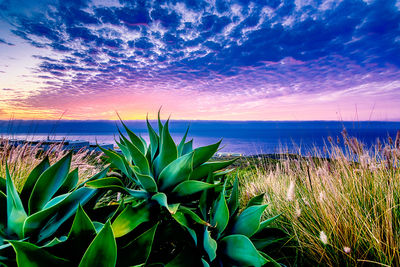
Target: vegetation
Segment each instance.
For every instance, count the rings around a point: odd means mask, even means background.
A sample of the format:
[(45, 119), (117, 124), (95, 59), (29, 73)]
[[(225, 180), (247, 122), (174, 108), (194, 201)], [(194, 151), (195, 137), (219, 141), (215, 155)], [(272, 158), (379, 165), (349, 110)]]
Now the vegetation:
[[(0, 263), (21, 266), (125, 266), (148, 265), (185, 266), (189, 265), (202, 266), (245, 266), (280, 265), (267, 254), (268, 247), (283, 237), (280, 229), (270, 227), (277, 216), (260, 221), (263, 213), (267, 206), (263, 204), (263, 195), (255, 196), (241, 212), (239, 206), (239, 191), (237, 178), (232, 184), (225, 176), (232, 170), (226, 168), (235, 160), (221, 161), (209, 161), (218, 149), (220, 142), (193, 150), (192, 141), (186, 142), (187, 132), (179, 144), (175, 144), (169, 132), (167, 121), (164, 125), (158, 120), (158, 134), (147, 121), (151, 144), (132, 132), (122, 123), (128, 135), (121, 134), (118, 144), (122, 151), (122, 155), (110, 150), (103, 150), (112, 170), (106, 178), (107, 168), (81, 183), (77, 168), (70, 172), (72, 153), (67, 154), (51, 166), (47, 156), (31, 172), (21, 171), (15, 173), (27, 176), (14, 181), (25, 180), (19, 193), (15, 187), (8, 168), (9, 155), (5, 163), (6, 180), (2, 179), (2, 190), (0, 194), (1, 216)], [(105, 204), (104, 197), (110, 190), (118, 193), (118, 203), (112, 202)]]
[(378, 141), (374, 147), (367, 149), (360, 142), (344, 133), (343, 140), (345, 149), (331, 139), (326, 151), (330, 151), (327, 158), (323, 156), (321, 151), (312, 152), (318, 157), (296, 157), (283, 155), (279, 161), (271, 164), (271, 160), (262, 159), (249, 167), (243, 165), (239, 174), (241, 187), (241, 199), (244, 204), (249, 198), (262, 192), (266, 192), (266, 200), (272, 203), (265, 214), (282, 214), (274, 224), (289, 233), (291, 241), (286, 246), (293, 246), (298, 255), (293, 257), (292, 264), (305, 265), (344, 266), (367, 265), (400, 266), (400, 163), (400, 133), (394, 143), (390, 138), (387, 144), (383, 144)]

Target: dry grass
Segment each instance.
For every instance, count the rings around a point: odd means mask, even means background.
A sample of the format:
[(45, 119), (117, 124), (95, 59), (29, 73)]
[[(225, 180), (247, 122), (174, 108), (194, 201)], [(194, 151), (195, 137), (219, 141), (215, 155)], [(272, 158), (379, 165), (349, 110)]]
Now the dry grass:
[[(331, 138), (327, 149), (330, 158), (294, 157), (283, 157), (277, 165), (266, 164), (262, 165), (251, 172), (245, 172), (241, 174), (242, 198), (244, 202), (250, 197), (261, 192), (267, 192), (267, 201), (271, 203), (269, 212), (273, 215), (283, 213), (278, 224), (288, 232), (302, 260), (299, 264), (318, 264), (328, 266), (353, 266), (357, 265), (392, 266), (400, 266), (400, 131), (394, 143), (391, 139), (385, 144), (378, 143), (368, 150), (357, 140), (344, 134), (344, 141), (347, 147), (344, 151)], [(323, 154), (318, 151), (313, 151), (318, 155)]]
[[(15, 147), (10, 145), (6, 139), (0, 139), (0, 177), (5, 177), (5, 170), (6, 162), (8, 163), (9, 169), (18, 190), (21, 189), (31, 170), (47, 156), (49, 157), (51, 164), (62, 158), (68, 151), (62, 149), (62, 144), (54, 145), (46, 151), (42, 151), (39, 144), (35, 146), (31, 146), (26, 144)], [(101, 170), (102, 165), (101, 154), (97, 152), (92, 152), (83, 148), (72, 156), (71, 171), (78, 167), (80, 180), (85, 180)]]

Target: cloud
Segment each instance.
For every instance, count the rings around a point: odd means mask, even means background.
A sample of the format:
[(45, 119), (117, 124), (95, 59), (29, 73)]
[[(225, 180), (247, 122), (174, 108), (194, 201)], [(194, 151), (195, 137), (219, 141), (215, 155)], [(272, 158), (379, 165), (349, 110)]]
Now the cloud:
[[(320, 1), (269, 0), (265, 1), (169, 1), (80, 1), (38, 2), (31, 12), (21, 11), (14, 5), (3, 5), (3, 15), (8, 18), (14, 34), (36, 46), (50, 52), (47, 56), (34, 55), (40, 62), (36, 71), (44, 81), (45, 87), (41, 95), (55, 95), (61, 92), (65, 95), (90, 94), (103, 90), (134, 90), (138, 92), (160, 88), (185, 92), (198, 91), (222, 92), (234, 95), (252, 95), (256, 97), (273, 97), (305, 92), (344, 90), (348, 86), (362, 85), (377, 79), (387, 81), (398, 80), (400, 64), (400, 13), (395, 0), (378, 0), (368, 3), (362, 0)], [(0, 43), (9, 44), (1, 39)]]
[(0, 44), (4, 44), (10, 46), (14, 46), (15, 44), (8, 42), (0, 38)]

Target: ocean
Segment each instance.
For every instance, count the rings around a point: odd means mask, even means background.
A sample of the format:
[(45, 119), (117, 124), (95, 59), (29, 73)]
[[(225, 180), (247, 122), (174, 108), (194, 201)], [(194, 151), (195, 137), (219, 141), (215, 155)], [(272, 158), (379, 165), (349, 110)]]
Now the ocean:
[[(379, 139), (383, 141), (390, 136), (393, 140), (400, 129), (400, 122), (368, 121), (343, 122), (338, 121), (170, 121), (170, 132), (177, 143), (185, 132), (188, 125), (190, 125), (188, 140), (193, 138), (195, 147), (214, 143), (222, 139), (222, 147), (220, 152), (233, 153), (239, 153), (249, 155), (285, 152), (296, 153), (308, 153), (314, 148), (321, 150), (327, 142), (327, 138), (331, 137), (336, 141), (337, 137), (341, 137), (341, 133), (345, 128), (350, 136), (356, 137), (369, 147)], [(34, 140), (56, 139), (81, 140), (103, 143), (114, 143), (114, 137), (118, 136), (117, 126), (122, 128), (120, 123), (116, 121), (48, 121), (11, 120), (13, 121), (0, 121), (0, 137), (8, 138)], [(145, 121), (126, 121), (127, 126), (136, 133), (148, 140), (147, 129)], [(151, 121), (152, 126), (157, 129), (157, 121)]]

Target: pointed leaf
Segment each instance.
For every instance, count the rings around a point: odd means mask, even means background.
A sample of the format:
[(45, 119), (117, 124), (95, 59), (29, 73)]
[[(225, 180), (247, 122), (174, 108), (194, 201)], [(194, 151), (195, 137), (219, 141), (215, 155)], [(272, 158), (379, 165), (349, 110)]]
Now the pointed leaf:
[(71, 172), (69, 173), (65, 181), (56, 193), (56, 195), (68, 193), (70, 191), (76, 186), (79, 180), (79, 177), (78, 168), (76, 168)]
[(130, 266), (140, 264), (146, 263), (150, 254), (155, 234), (158, 224), (155, 224), (153, 227), (146, 231), (127, 245), (121, 249), (121, 256), (118, 257), (118, 265)]
[(70, 266), (71, 262), (70, 264), (66, 259), (59, 258), (49, 253), (42, 248), (27, 242), (15, 241), (9, 241), (14, 249), (16, 254), (16, 258), (18, 266), (30, 267), (53, 266)]
[(23, 225), (24, 221), (27, 216), (20, 198), (11, 178), (8, 167), (6, 162), (6, 183), (7, 191), (6, 189), (7, 201), (7, 227), (10, 232), (14, 234), (18, 235), (19, 239), (23, 237)]
[(86, 186), (91, 188), (102, 189), (106, 189), (115, 190), (121, 192), (125, 192), (130, 195), (136, 198), (143, 199), (147, 198), (148, 196), (148, 192), (140, 190), (133, 190), (124, 186), (120, 179), (115, 177), (107, 177), (100, 179), (91, 181), (86, 183)]
[(124, 173), (127, 177), (131, 177), (131, 173), (128, 170), (127, 166), (129, 166), (129, 165), (125, 158), (120, 155), (117, 153), (111, 150), (107, 150), (100, 147), (99, 147), (103, 153), (107, 156), (108, 156), (108, 161), (113, 164), (113, 165)]
[(164, 168), (160, 175), (158, 179), (159, 186), (162, 191), (169, 189), (171, 189), (176, 185), (184, 181), (188, 180), (190, 175), (192, 171), (192, 165), (194, 153), (189, 153), (171, 162), (168, 166)]
[(84, 237), (88, 237), (93, 236), (96, 234), (96, 230), (92, 222), (88, 216), (83, 209), (81, 205), (78, 205), (78, 207), (72, 226), (68, 235), (68, 238), (71, 238), (84, 239)]
[(172, 214), (172, 217), (182, 226), (186, 229), (191, 236), (194, 241), (195, 245), (197, 245), (197, 237), (196, 233), (190, 226), (190, 224), (186, 217), (186, 216), (183, 212), (179, 211), (178, 211), (174, 214)]
[(103, 226), (103, 228), (98, 234), (88, 248), (83, 257), (78, 267), (104, 266), (102, 267), (112, 267), (116, 266), (117, 256), (117, 247), (115, 239), (111, 225), (109, 221)]
[(177, 148), (169, 132), (168, 127), (169, 121), (167, 121), (163, 128), (160, 143), (160, 149), (159, 154), (155, 160), (154, 165), (155, 163), (155, 172), (156, 176), (158, 176), (166, 166), (175, 160), (178, 156)]
[(181, 155), (184, 155), (189, 153), (193, 151), (193, 139), (185, 143), (182, 149)]
[(186, 196), (200, 192), (214, 187), (218, 185), (219, 184), (211, 184), (199, 181), (193, 180), (189, 180), (191, 181), (185, 181), (176, 186), (172, 191), (174, 193), (179, 197)]
[(146, 121), (149, 135), (150, 141), (151, 159), (154, 160), (154, 159), (159, 147), (159, 137), (149, 122), (147, 117), (146, 116)]
[(238, 176), (236, 175), (235, 179), (231, 193), (228, 203), (229, 211), (231, 216), (235, 213), (239, 206), (239, 195), (238, 180)]
[(203, 244), (204, 249), (206, 252), (211, 262), (212, 261), (216, 258), (217, 244), (217, 243), (211, 236), (206, 226), (204, 233)]
[(163, 127), (160, 116), (161, 107), (158, 112), (158, 125), (159, 135), (161, 138), (163, 130)]
[(138, 167), (141, 173), (148, 175), (150, 174), (150, 170), (149, 163), (146, 158), (142, 151), (130, 142), (128, 140), (126, 143), (126, 148), (128, 149), (131, 156), (132, 162), (133, 160), (134, 165)]
[(195, 155), (193, 161), (193, 168), (196, 168), (204, 163), (210, 159), (215, 153), (218, 149), (219, 145), (220, 145), (221, 141), (211, 145), (197, 148), (193, 151), (195, 151)]
[(179, 144), (177, 148), (178, 150), (178, 156), (182, 156), (182, 152), (184, 147), (186, 138), (189, 130), (189, 126), (188, 126), (186, 131)]
[(75, 213), (77, 209), (79, 204), (84, 205), (94, 196), (97, 191), (94, 189), (83, 187), (72, 192), (63, 200), (55, 205), (31, 215), (26, 219), (23, 227), (24, 231), (24, 237), (29, 237), (33, 235), (37, 235), (38, 242), (42, 240), (47, 238), (57, 231), (60, 226)]
[(261, 222), (260, 225), (258, 232), (259, 231), (263, 229), (266, 228), (273, 222), (278, 218), (279, 218), (281, 214), (279, 214), (275, 216)]
[(167, 197), (166, 194), (162, 193), (158, 193), (154, 195), (153, 195), (151, 199), (159, 203), (160, 206), (164, 207), (172, 214), (176, 213), (177, 209), (179, 208), (179, 204), (173, 204), (169, 205), (167, 201)]
[(219, 234), (223, 232), (227, 225), (229, 220), (229, 210), (224, 196), (224, 192), (222, 191), (219, 196), (218, 200), (217, 200), (213, 209), (213, 211), (211, 223), (217, 229)]
[(261, 217), (267, 206), (268, 205), (258, 205), (256, 206), (252, 206), (246, 209), (238, 216), (233, 225), (231, 232), (234, 234), (241, 234), (250, 237), (257, 232), (258, 228), (259, 229)]
[(123, 236), (127, 234), (133, 230), (142, 223), (149, 221), (150, 215), (149, 209), (145, 203), (134, 206), (128, 205), (114, 221), (112, 224), (112, 227), (116, 238)]
[(196, 213), (189, 209), (183, 206), (180, 206), (178, 210), (183, 213), (187, 215), (195, 222), (206, 226), (212, 226), (209, 223), (201, 219)]
[(140, 152), (144, 155), (146, 152), (146, 147), (143, 143), (141, 139), (126, 126), (125, 124), (121, 119), (121, 122), (127, 133), (132, 144), (139, 149)]
[(190, 177), (190, 180), (199, 180), (200, 178), (207, 177), (208, 173), (217, 171), (222, 169), (230, 165), (235, 161), (238, 159), (232, 159), (234, 160), (224, 161), (219, 161), (211, 162), (207, 162), (198, 167), (194, 169)]
[(20, 196), (26, 210), (28, 209), (28, 204), (29, 198), (35, 185), (35, 184), (42, 173), (50, 167), (50, 165), (48, 157), (46, 156), (30, 173), (26, 181), (25, 182), (20, 194)]
[(264, 197), (265, 193), (261, 193), (263, 194), (260, 194), (250, 199), (246, 206), (246, 208), (256, 205), (260, 205), (263, 204), (264, 200)]
[(135, 167), (132, 169), (137, 179), (144, 189), (149, 192), (157, 192), (157, 185), (155, 181), (151, 176), (144, 174), (140, 173), (139, 169)]
[(44, 207), (47, 202), (51, 199), (65, 181), (68, 175), (70, 167), (72, 155), (73, 152), (69, 153), (57, 162), (44, 171), (40, 176), (34, 186), (30, 196), (28, 205), (29, 209), (29, 214), (32, 214), (37, 211)]
[(256, 249), (249, 239), (245, 236), (236, 234), (237, 235), (230, 235), (222, 238), (219, 244), (221, 251), (228, 260), (230, 265), (249, 266), (261, 267), (269, 261), (263, 257)]

